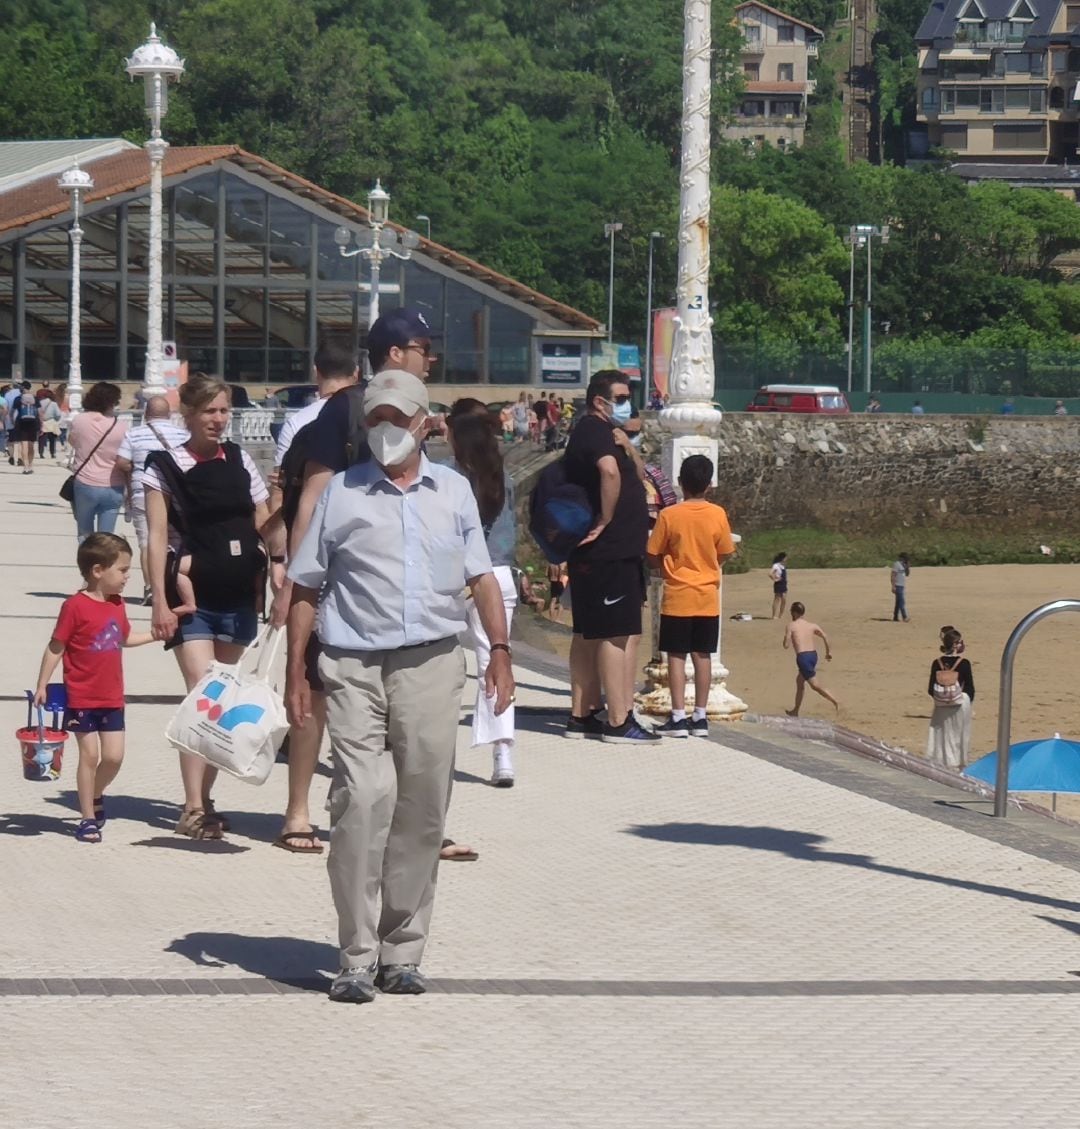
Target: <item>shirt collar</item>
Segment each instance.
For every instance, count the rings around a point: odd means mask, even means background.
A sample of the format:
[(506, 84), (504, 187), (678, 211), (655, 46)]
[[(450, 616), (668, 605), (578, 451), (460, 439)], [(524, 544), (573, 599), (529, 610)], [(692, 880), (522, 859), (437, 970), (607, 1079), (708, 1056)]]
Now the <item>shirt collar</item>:
[[(367, 488), (367, 493), (391, 491), (401, 493), (400, 489), (390, 481), (384, 470), (373, 458), (359, 465), (365, 468), (361, 481)], [(434, 491), (438, 490), (437, 481), (430, 461), (425, 453), (421, 452), (418, 477), (405, 492), (409, 492), (420, 485), (425, 486)]]

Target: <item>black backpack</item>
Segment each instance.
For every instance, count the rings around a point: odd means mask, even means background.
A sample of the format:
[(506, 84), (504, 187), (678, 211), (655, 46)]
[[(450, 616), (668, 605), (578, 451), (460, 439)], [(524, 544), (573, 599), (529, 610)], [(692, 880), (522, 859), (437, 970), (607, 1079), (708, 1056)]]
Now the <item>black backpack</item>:
[(530, 497), (529, 530), (548, 562), (561, 563), (567, 560), (574, 549), (595, 523), (594, 513), (586, 489), (567, 480), (564, 458), (551, 463), (540, 472)]
[[(287, 531), (291, 532), (302, 496), (306, 463), (316, 454), (311, 447), (317, 417), (298, 430), (295, 434), (280, 467), (280, 486), (282, 493), (281, 515)], [(366, 437), (367, 431), (362, 408), (363, 386), (358, 384), (339, 390), (334, 396), (347, 397), (348, 419), (345, 455), (346, 467), (371, 457)]]

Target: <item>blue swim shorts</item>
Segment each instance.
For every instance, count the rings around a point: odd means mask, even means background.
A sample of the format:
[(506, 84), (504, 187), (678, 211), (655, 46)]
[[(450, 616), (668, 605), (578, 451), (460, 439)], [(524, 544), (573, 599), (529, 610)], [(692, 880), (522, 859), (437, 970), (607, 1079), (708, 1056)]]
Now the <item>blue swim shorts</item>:
[(65, 711), (63, 727), (65, 731), (76, 732), (123, 732), (125, 728), (125, 714), (124, 707), (119, 708), (81, 709), (69, 709)]
[(815, 651), (801, 652), (796, 655), (796, 663), (799, 673), (808, 681), (813, 679), (816, 674), (816, 668), (818, 660), (818, 653)]

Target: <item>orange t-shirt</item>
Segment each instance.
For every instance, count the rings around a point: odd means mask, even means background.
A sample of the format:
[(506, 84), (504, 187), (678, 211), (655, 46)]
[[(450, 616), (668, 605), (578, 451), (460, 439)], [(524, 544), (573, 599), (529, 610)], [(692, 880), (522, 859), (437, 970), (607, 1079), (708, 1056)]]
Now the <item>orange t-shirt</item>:
[(735, 549), (726, 512), (723, 508), (702, 499), (693, 499), (661, 510), (648, 543), (648, 554), (662, 558), (662, 574), (665, 580), (662, 614), (682, 617), (718, 615), (718, 589), (722, 578), (717, 556), (732, 553)]

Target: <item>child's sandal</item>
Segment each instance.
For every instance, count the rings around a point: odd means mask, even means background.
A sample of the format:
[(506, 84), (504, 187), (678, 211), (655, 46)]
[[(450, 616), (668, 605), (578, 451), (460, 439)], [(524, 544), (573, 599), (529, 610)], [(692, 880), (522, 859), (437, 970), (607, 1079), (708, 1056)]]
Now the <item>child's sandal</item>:
[(75, 831), (76, 841), (84, 843), (100, 843), (102, 839), (101, 831), (97, 823), (94, 819), (82, 819)]

